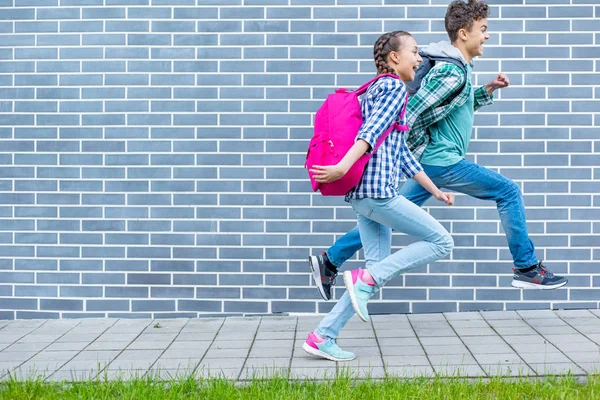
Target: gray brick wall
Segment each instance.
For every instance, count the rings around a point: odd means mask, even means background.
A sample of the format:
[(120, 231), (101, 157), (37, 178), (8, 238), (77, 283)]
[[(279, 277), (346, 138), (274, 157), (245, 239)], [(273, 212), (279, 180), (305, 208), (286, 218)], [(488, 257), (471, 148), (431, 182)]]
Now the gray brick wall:
[[(340, 198), (325, 198), (311, 192), (303, 164), (313, 114), (326, 94), (338, 86), (356, 86), (373, 76), (371, 45), (383, 30), (409, 29), (421, 45), (444, 39), (443, 17), (447, 0), (81, 0), (0, 0), (0, 318), (63, 318), (82, 316), (170, 317), (282, 312), (325, 313), (334, 303), (321, 302), (308, 274), (305, 257), (323, 250), (356, 223), (354, 215)], [(500, 70), (509, 74), (514, 86), (498, 94), (496, 104), (478, 113), (469, 158), (514, 179), (523, 189), (531, 233), (539, 255), (554, 272), (570, 275), (570, 287), (552, 292), (523, 292), (510, 288), (511, 260), (494, 205), (460, 195), (452, 210), (430, 201), (425, 207), (453, 233), (457, 246), (450, 258), (393, 280), (371, 307), (372, 312), (412, 312), (597, 307), (600, 300), (600, 60), (600, 2), (592, 0), (492, 1), (491, 38), (484, 57), (477, 62), (474, 80), (482, 85)], [(394, 248), (411, 243), (411, 238), (395, 236)], [(347, 266), (361, 266), (358, 255)]]

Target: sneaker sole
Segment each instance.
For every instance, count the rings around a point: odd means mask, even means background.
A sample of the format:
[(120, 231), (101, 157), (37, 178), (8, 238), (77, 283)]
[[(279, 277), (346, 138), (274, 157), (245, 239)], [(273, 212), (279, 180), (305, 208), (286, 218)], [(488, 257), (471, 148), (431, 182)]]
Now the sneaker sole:
[(319, 268), (315, 268), (315, 265), (319, 266), (318, 265), (318, 260), (316, 256), (310, 256), (309, 259), (309, 264), (311, 269), (313, 273), (313, 278), (318, 289), (323, 299), (327, 301), (329, 300), (326, 295), (323, 288), (321, 280), (322, 279)]
[(562, 283), (551, 285), (545, 285), (535, 284), (527, 282), (516, 280), (513, 279), (511, 285), (516, 288), (525, 289), (551, 290), (559, 288), (567, 284), (569, 282), (566, 280)]
[(333, 361), (343, 362), (344, 361), (349, 361), (354, 360), (356, 356), (347, 359), (337, 358), (319, 350), (312, 347), (305, 342), (302, 347), (304, 351), (308, 353), (309, 354), (323, 358)]
[(354, 290), (354, 285), (352, 281), (352, 275), (350, 271), (345, 271), (343, 274), (344, 283), (347, 291), (349, 295), (352, 306), (355, 312), (363, 322), (368, 322), (368, 319), (363, 316), (358, 307), (357, 301)]

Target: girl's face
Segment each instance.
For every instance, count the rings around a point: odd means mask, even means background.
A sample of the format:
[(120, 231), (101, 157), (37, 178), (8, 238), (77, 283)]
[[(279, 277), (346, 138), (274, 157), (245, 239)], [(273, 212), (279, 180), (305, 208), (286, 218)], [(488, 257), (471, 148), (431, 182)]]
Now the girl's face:
[(402, 37), (401, 47), (399, 51), (393, 51), (388, 54), (388, 65), (392, 66), (402, 81), (407, 82), (413, 81), (415, 75), (415, 71), (423, 60), (418, 53), (418, 47), (415, 39), (411, 36)]

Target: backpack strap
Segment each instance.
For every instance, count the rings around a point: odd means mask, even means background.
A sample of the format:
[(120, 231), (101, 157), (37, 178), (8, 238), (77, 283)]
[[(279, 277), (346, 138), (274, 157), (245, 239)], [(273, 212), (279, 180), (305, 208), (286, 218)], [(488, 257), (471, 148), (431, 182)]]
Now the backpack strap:
[[(404, 131), (408, 131), (409, 129), (408, 125), (403, 125), (399, 123), (395, 122), (389, 127), (379, 139), (376, 144), (372, 152), (375, 153), (380, 146), (385, 140), (393, 130)], [(403, 119), (406, 111), (408, 100), (408, 94), (405, 95), (405, 100), (403, 108), (400, 114), (400, 119)]]
[(365, 93), (370, 85), (374, 82), (384, 77), (388, 77), (388, 76), (396, 79), (400, 79), (397, 75), (389, 74), (381, 74), (372, 79), (361, 86), (355, 91), (357, 95), (361, 95)]

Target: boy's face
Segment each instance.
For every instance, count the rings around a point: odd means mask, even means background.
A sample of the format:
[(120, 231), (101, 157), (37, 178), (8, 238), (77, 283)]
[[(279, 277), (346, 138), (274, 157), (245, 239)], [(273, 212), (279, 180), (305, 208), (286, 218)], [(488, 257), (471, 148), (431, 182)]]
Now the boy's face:
[(488, 27), (488, 22), (487, 18), (483, 18), (474, 22), (472, 28), (468, 33), (465, 29), (464, 34), (466, 35), (465, 46), (467, 51), (471, 57), (475, 57), (483, 55), (483, 45), (490, 37), (487, 29)]

